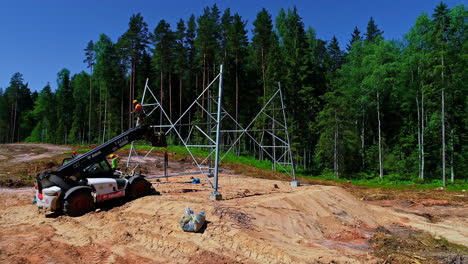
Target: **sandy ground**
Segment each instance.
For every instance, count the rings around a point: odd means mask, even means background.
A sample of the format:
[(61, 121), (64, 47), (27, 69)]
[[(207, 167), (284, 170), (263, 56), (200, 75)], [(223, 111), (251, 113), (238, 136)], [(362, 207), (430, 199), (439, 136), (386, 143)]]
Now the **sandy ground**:
[[(88, 263), (308, 263), (377, 263), (378, 259), (372, 255), (372, 245), (368, 241), (380, 226), (390, 226), (395, 225), (424, 230), (445, 237), (454, 242), (468, 246), (468, 232), (467, 211), (458, 209), (457, 213), (437, 223), (432, 223), (426, 217), (360, 201), (339, 187), (314, 185), (297, 188), (290, 187), (287, 182), (259, 179), (242, 176), (223, 174), (221, 180), (223, 201), (209, 201), (207, 184), (188, 184), (189, 176), (177, 177), (153, 183), (161, 195), (145, 197), (122, 205), (104, 207), (84, 216), (76, 218), (40, 214), (31, 202), (33, 190), (29, 188), (0, 190), (0, 251), (0, 263), (75, 263), (79, 260)], [(208, 223), (202, 233), (184, 233), (177, 223), (187, 206), (197, 212), (206, 211)]]
[[(337, 186), (310, 185), (294, 188), (284, 181), (261, 179), (238, 175), (226, 170), (220, 176), (220, 191), (223, 196), (223, 201), (210, 201), (208, 184), (202, 179), (202, 184), (191, 184), (190, 175), (150, 181), (161, 194), (141, 198), (127, 203), (119, 202), (104, 204), (94, 212), (75, 218), (38, 213), (36, 205), (32, 204), (33, 188), (8, 189), (0, 187), (0, 263), (238, 263), (380, 263), (384, 261), (373, 254), (374, 246), (371, 239), (382, 227), (426, 231), (436, 236), (442, 236), (453, 242), (468, 246), (468, 209), (465, 203), (454, 205), (441, 201), (427, 199), (412, 203), (389, 201), (366, 201)], [(187, 233), (182, 231), (178, 223), (187, 206), (197, 212), (204, 211), (207, 216), (207, 226), (199, 233)], [(170, 162), (170, 172), (193, 170), (189, 162)], [(160, 175), (161, 159), (156, 157), (150, 160), (152, 165), (144, 168), (156, 175)]]
[(18, 143), (20, 144), (0, 144), (0, 186), (6, 186), (15, 187), (27, 185), (31, 186), (34, 175), (62, 162), (63, 158), (70, 155), (64, 155), (63, 153), (71, 150), (71, 148), (67, 146), (60, 146), (48, 144)]
[(46, 158), (53, 157), (62, 153), (70, 150), (71, 147), (46, 144), (23, 143), (25, 144), (4, 144), (0, 145), (0, 162), (8, 161), (10, 163), (19, 163), (31, 161)]

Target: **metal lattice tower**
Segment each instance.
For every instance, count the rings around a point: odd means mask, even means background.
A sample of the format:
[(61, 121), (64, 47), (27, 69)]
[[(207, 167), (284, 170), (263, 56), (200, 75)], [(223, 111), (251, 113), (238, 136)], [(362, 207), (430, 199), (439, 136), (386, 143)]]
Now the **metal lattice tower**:
[[(186, 149), (201, 173), (205, 175), (206, 180), (212, 189), (212, 195), (214, 199), (221, 199), (218, 189), (219, 159), (219, 144), (221, 120), (223, 119), (221, 110), (222, 98), (222, 83), (223, 67), (221, 64), (219, 73), (199, 95), (191, 105), (181, 114), (177, 120), (172, 121), (167, 114), (158, 99), (148, 85), (148, 79), (146, 82), (142, 100), (141, 101), (146, 113), (147, 118), (156, 112), (160, 114), (160, 125), (151, 125), (152, 128), (163, 132), (167, 135), (174, 134)], [(132, 142), (129, 156), (127, 162), (127, 167), (130, 167), (131, 156), (135, 155), (139, 162), (132, 168), (132, 172), (141, 165), (140, 164), (155, 148), (151, 148), (142, 159), (136, 151)], [(194, 156), (193, 151), (200, 148), (208, 150), (206, 156), (201, 159)], [(207, 120), (200, 118), (193, 120), (188, 124), (184, 124), (182, 120), (190, 119), (190, 113), (198, 113)], [(184, 138), (180, 132), (181, 127), (188, 128), (188, 135)], [(213, 89), (216, 82), (218, 83), (218, 92)], [(209, 180), (214, 174), (214, 181)], [(198, 139), (194, 144), (194, 137)]]
[[(284, 172), (292, 177), (293, 185), (297, 184), (293, 158), (288, 130), (284, 100), (280, 84), (278, 82), (278, 88), (246, 127), (242, 127), (231, 115), (227, 114), (231, 121), (236, 125), (237, 129), (231, 130), (222, 130), (223, 133), (239, 133), (232, 144), (224, 154), (221, 160), (225, 158), (228, 153), (237, 145), (238, 145), (243, 137), (254, 142), (258, 146), (262, 153), (266, 155), (272, 163), (273, 169)], [(257, 123), (261, 123), (260, 127)], [(269, 140), (265, 139), (269, 136)]]
[[(198, 168), (200, 174), (204, 175), (212, 190), (211, 198), (216, 199), (221, 198), (218, 188), (218, 181), (219, 163), (243, 140), (249, 140), (258, 146), (259, 150), (272, 162), (273, 169), (286, 173), (292, 177), (292, 185), (297, 186), (286, 116), (283, 94), (279, 83), (278, 88), (251, 121), (244, 127), (230, 114), (222, 106), (222, 77), (223, 71), (221, 65), (219, 74), (210, 82), (184, 112), (174, 122), (170, 119), (156, 96), (150, 88), (147, 80), (141, 102), (147, 117), (159, 113), (160, 119), (160, 124), (150, 126), (154, 129), (164, 132), (167, 136), (173, 134), (185, 148)], [(155, 148), (150, 149), (143, 157), (139, 156), (132, 142), (126, 168), (131, 168), (132, 174), (144, 160)], [(204, 157), (200, 158), (200, 151), (197, 152), (198, 159), (193, 153), (198, 149), (206, 149)], [(137, 162), (134, 166), (130, 166), (132, 156), (136, 156)], [(181, 173), (170, 176), (188, 175), (191, 173)], [(227, 125), (234, 129), (220, 129)], [(214, 89), (216, 81), (218, 85), (218, 90)], [(192, 118), (192, 113), (198, 113)], [(165, 176), (157, 176), (154, 178), (161, 178)], [(214, 175), (214, 182), (210, 179)], [(188, 124), (182, 122), (188, 120)], [(185, 133), (181, 133), (182, 127)]]

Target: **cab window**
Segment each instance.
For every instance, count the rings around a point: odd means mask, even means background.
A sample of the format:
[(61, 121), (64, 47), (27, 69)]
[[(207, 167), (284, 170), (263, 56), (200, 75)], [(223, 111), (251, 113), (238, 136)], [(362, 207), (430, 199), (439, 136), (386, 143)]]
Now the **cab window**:
[(87, 173), (92, 175), (103, 174), (111, 171), (111, 169), (108, 164), (104, 159), (102, 162), (96, 163), (92, 165), (86, 169), (85, 170)]

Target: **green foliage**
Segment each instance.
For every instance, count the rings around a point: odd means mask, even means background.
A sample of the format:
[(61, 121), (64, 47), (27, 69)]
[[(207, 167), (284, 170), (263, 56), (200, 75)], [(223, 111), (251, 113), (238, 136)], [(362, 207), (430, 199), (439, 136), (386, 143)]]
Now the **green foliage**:
[[(248, 123), (281, 83), (297, 170), (303, 173), (357, 180), (361, 184), (384, 186), (401, 186), (419, 182), (426, 188), (440, 184), (442, 170), (442, 132), (445, 132), (446, 177), (454, 176), (454, 183), (446, 188), (462, 188), (468, 174), (468, 76), (465, 72), (468, 68), (468, 11), (464, 5), (450, 7), (441, 2), (431, 15), (422, 14), (401, 41), (384, 41), (383, 32), (371, 16), (364, 35), (355, 27), (345, 53), (334, 36), (330, 41), (318, 38), (315, 29), (305, 26), (297, 8), (283, 9), (274, 17), (264, 9), (259, 11), (253, 25), (251, 43), (247, 36), (247, 21), (229, 9), (222, 11), (215, 5), (206, 8), (198, 16), (192, 15), (186, 20), (181, 19), (174, 26), (162, 19), (151, 32), (141, 14), (131, 15), (126, 31), (114, 43), (110, 37), (102, 33), (96, 41), (90, 40), (84, 48), (84, 61), (90, 72), (72, 73), (65, 68), (58, 73), (56, 92), (48, 85), (38, 93), (32, 93), (20, 73), (14, 73), (8, 86), (0, 90), (0, 142), (30, 141), (63, 144), (101, 143), (133, 127), (135, 119), (129, 115), (132, 99), (139, 99), (147, 78), (170, 118), (177, 118), (217, 74), (220, 64), (224, 64), (224, 108), (242, 124)], [(264, 169), (272, 168), (269, 160), (257, 161), (252, 157), (265, 158), (244, 139), (236, 151), (245, 157), (228, 154), (227, 161), (251, 164)], [(200, 111), (192, 111), (183, 118), (182, 123), (193, 121), (206, 122), (207, 116)], [(185, 150), (175, 146), (180, 140), (172, 132), (169, 149), (185, 154)], [(260, 132), (267, 124), (265, 118), (253, 125)], [(160, 118), (153, 115), (146, 120), (152, 124), (159, 124)], [(180, 128), (178, 132), (184, 137), (189, 133), (187, 128)], [(442, 121), (442, 92), (444, 92), (444, 116)], [(206, 105), (209, 99), (203, 95), (201, 104)], [(197, 141), (201, 142), (200, 132), (194, 132)], [(207, 154), (195, 148), (194, 154)], [(384, 179), (377, 179), (381, 168)], [(380, 167), (379, 156), (383, 159)]]

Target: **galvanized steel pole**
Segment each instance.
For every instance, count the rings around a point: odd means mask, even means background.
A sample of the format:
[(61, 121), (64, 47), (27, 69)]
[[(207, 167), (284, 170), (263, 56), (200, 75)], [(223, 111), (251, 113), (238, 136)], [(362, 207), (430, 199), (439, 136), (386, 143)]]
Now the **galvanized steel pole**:
[(215, 165), (214, 186), (214, 195), (218, 194), (218, 183), (219, 161), (219, 156), (220, 134), (221, 124), (222, 102), (222, 92), (223, 70), (223, 66), (221, 63), (220, 67), (219, 86), (218, 96), (217, 115), (217, 122), (216, 137), (215, 158)]
[(281, 89), (281, 85), (279, 81), (278, 84), (280, 94), (281, 106), (285, 123), (285, 131), (288, 144), (289, 152), (290, 159), (291, 163), (293, 178), (291, 185), (298, 188), (299, 184), (296, 178), (294, 163), (291, 147), (291, 143), (288, 129), (286, 116), (284, 103), (283, 100), (283, 95)]

